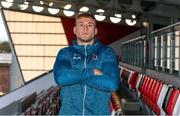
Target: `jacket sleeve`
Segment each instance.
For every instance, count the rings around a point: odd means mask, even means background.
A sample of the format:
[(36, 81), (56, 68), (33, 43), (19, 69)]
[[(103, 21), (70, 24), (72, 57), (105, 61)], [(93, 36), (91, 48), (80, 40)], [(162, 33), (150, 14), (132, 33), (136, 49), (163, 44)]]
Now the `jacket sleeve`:
[(108, 50), (105, 50), (107, 51), (103, 53), (102, 64), (101, 69), (100, 69), (103, 73), (103, 75), (92, 76), (92, 78), (91, 78), (87, 80), (86, 79), (86, 84), (91, 87), (102, 90), (103, 91), (115, 91), (119, 88), (120, 82), (119, 74), (119, 70), (116, 57), (114, 51), (113, 52), (112, 48), (108, 48)]
[(93, 69), (88, 68), (84, 69), (72, 69), (71, 63), (71, 59), (70, 59), (71, 57), (70, 52), (66, 49), (61, 49), (57, 56), (53, 69), (53, 72), (55, 80), (58, 85), (67, 85), (74, 84), (80, 82), (84, 80), (92, 77), (92, 75), (94, 75)]

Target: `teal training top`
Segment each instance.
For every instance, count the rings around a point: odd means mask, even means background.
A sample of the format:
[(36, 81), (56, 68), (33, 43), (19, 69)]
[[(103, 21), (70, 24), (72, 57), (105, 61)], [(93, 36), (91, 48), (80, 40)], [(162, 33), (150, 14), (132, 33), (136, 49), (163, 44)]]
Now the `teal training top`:
[[(86, 46), (77, 44), (77, 40), (74, 40), (72, 45), (68, 47), (61, 49), (58, 54), (54, 66), (53, 71), (55, 80), (57, 84), (61, 86), (60, 94), (61, 106), (59, 114), (62, 115), (110, 115), (110, 102), (111, 92), (115, 91), (119, 88), (120, 82), (118, 65), (115, 53), (114, 53), (113, 49), (107, 46), (100, 43), (98, 39), (95, 39), (95, 43), (92, 45), (88, 45)], [(101, 70), (103, 73), (103, 75), (94, 75), (94, 68)]]

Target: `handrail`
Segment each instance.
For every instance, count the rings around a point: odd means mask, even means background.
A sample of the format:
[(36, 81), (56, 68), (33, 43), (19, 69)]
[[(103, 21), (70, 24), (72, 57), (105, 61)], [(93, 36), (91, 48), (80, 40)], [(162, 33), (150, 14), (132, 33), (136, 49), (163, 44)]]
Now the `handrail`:
[(152, 34), (162, 31), (168, 29), (172, 27), (174, 27), (178, 25), (180, 25), (180, 22), (177, 22), (177, 23), (164, 27), (160, 29), (156, 30), (150, 33)]
[[(157, 33), (170, 28), (180, 25), (180, 22), (177, 22), (177, 23), (164, 27), (160, 29), (156, 30), (150, 33), (152, 34)], [(144, 38), (148, 35), (142, 35), (142, 36), (135, 38), (121, 43), (124, 44), (125, 44), (139, 39)]]
[(147, 36), (145, 35), (138, 37), (124, 42), (121, 43), (124, 44), (125, 44), (139, 39), (144, 38)]

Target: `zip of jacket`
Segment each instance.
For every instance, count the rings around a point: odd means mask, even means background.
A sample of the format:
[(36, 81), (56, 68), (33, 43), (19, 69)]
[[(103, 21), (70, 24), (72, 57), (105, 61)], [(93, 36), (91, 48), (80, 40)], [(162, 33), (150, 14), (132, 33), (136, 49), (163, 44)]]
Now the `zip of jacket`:
[[(83, 104), (83, 110), (82, 115), (84, 116), (85, 112), (85, 106), (86, 92), (87, 92), (86, 89), (86, 83), (84, 87), (84, 91)], [(87, 57), (86, 45), (84, 47), (85, 51), (84, 64), (84, 68), (87, 68), (87, 62), (86, 59), (87, 61), (86, 57)]]

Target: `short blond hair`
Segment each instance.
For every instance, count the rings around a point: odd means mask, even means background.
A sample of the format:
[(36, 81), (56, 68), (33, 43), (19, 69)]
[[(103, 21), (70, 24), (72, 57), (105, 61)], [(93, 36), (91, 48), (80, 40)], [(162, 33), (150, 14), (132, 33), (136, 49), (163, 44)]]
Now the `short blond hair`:
[(84, 12), (86, 13), (80, 13), (76, 16), (75, 20), (76, 20), (82, 17), (91, 18), (94, 20), (95, 20), (96, 23), (96, 19), (95, 19), (94, 15), (88, 12)]

